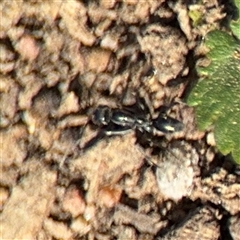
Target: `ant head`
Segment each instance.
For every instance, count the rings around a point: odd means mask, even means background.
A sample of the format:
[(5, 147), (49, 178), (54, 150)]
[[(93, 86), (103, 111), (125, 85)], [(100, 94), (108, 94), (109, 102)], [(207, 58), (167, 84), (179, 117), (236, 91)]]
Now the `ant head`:
[(98, 108), (94, 110), (91, 116), (91, 120), (93, 123), (94, 124), (98, 126), (102, 126), (106, 125), (110, 122), (111, 116), (111, 109), (110, 111), (109, 107), (105, 106), (99, 106)]

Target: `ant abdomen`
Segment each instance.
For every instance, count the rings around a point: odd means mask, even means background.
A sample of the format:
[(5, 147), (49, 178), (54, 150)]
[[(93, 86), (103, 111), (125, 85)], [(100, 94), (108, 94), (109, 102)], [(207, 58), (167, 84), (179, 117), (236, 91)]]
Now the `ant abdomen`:
[(157, 118), (153, 120), (153, 127), (160, 131), (164, 133), (170, 133), (177, 132), (182, 130), (184, 126), (183, 127), (183, 123), (182, 123), (176, 119), (170, 117), (165, 114), (162, 113), (161, 112)]

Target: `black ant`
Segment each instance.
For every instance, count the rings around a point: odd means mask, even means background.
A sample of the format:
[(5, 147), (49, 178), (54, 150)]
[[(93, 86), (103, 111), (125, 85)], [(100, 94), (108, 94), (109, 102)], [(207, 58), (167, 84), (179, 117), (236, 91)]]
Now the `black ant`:
[(179, 121), (166, 115), (165, 113), (160, 112), (157, 118), (153, 119), (149, 119), (149, 117), (135, 114), (125, 109), (112, 109), (106, 106), (99, 106), (93, 113), (91, 119), (94, 124), (104, 129), (105, 134), (109, 136), (116, 135), (122, 135), (132, 130), (137, 130), (141, 132), (145, 132), (150, 134), (155, 135), (156, 132), (169, 133), (183, 130), (183, 124)]
[(142, 138), (148, 141), (152, 139), (156, 136), (162, 136), (166, 134), (175, 132), (183, 130), (183, 124), (178, 120), (168, 116), (164, 111), (160, 111), (159, 115), (156, 118), (152, 119), (149, 113), (145, 113), (143, 111), (146, 107), (141, 106), (141, 109), (134, 110), (134, 106), (132, 109), (126, 108), (122, 109), (118, 108), (111, 108), (107, 106), (100, 105), (91, 114), (90, 118), (92, 123), (100, 129), (99, 133), (92, 139), (82, 148), (85, 150), (90, 147), (99, 139), (105, 136), (123, 135), (133, 130), (141, 134)]

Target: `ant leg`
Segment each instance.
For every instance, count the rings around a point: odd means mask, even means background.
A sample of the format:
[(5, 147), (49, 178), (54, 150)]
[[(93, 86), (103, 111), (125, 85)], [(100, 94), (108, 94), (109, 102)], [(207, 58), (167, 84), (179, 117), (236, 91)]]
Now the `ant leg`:
[(88, 141), (81, 149), (82, 152), (84, 152), (88, 150), (92, 147), (100, 140), (104, 138), (105, 134), (103, 130), (100, 130), (97, 135)]
[(124, 135), (132, 131), (132, 130), (133, 129), (128, 126), (124, 126), (126, 127), (122, 126), (120, 127), (114, 124), (113, 125), (109, 125), (104, 131), (105, 135), (108, 136)]
[(84, 151), (85, 151), (89, 149), (94, 146), (97, 142), (101, 140), (106, 136), (108, 137), (120, 135), (124, 135), (132, 131), (132, 129), (128, 127), (123, 127), (119, 128), (118, 126), (114, 124), (111, 124), (106, 127), (101, 129), (100, 130), (97, 135), (87, 142), (81, 150)]

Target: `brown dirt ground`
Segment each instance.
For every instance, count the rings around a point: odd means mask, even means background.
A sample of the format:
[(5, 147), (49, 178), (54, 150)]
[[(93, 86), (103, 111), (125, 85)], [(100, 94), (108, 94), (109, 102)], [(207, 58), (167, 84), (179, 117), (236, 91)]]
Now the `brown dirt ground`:
[[(204, 133), (197, 131), (193, 111), (183, 100), (188, 90), (197, 80), (195, 69), (196, 60), (201, 53), (199, 43), (209, 30), (219, 28), (228, 8), (215, 0), (205, 1), (200, 5), (190, 1), (169, 1), (159, 0), (143, 1), (131, 0), (119, 1), (113, 0), (85, 1), (71, 0), (37, 1), (6, 0), (0, 2), (1, 15), (0, 26), (0, 124), (1, 156), (0, 197), (1, 201), (0, 232), (1, 239), (119, 239), (123, 240), (134, 239), (150, 240), (154, 239), (195, 240), (240, 239), (240, 180), (239, 171), (228, 158), (216, 152), (214, 145), (214, 138), (210, 130)], [(92, 142), (100, 130), (89, 121), (92, 112), (100, 103), (113, 108), (131, 107), (140, 99), (144, 99), (149, 109), (149, 113), (153, 118), (162, 106), (171, 106), (167, 113), (185, 125), (183, 131), (170, 134), (153, 136), (149, 144), (138, 143), (146, 136), (137, 136), (134, 131), (121, 136), (103, 137)], [(202, 21), (194, 27), (188, 15), (189, 9), (197, 9), (203, 14)], [(90, 140), (91, 146), (83, 151), (82, 149)]]

